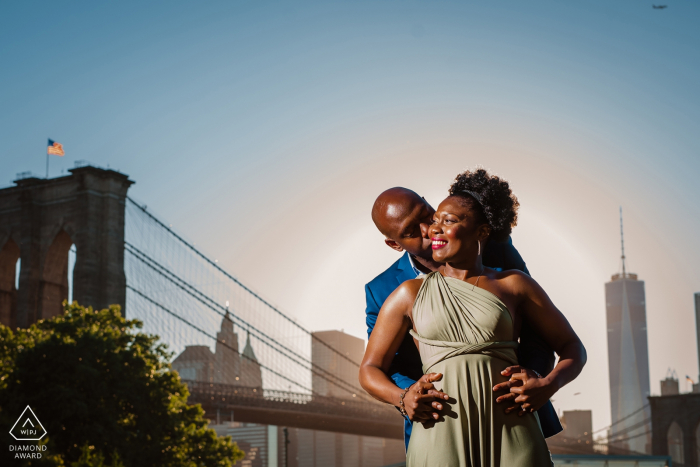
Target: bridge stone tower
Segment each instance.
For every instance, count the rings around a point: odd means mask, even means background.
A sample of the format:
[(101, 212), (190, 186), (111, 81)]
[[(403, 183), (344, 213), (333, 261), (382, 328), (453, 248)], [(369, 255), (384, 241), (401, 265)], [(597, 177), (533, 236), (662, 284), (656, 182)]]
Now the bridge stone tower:
[[(68, 298), (68, 253), (72, 244), (76, 246), (76, 260), (73, 276), (73, 298), (83, 305), (98, 309), (114, 304), (120, 304), (124, 313), (126, 293), (126, 280), (124, 270), (124, 234), (126, 193), (132, 182), (127, 176), (116, 171), (87, 166), (69, 170), (72, 175), (51, 179), (27, 178), (14, 181), (16, 186), (0, 190), (0, 323), (12, 327), (27, 327), (38, 320), (52, 317), (62, 313), (61, 302)], [(15, 288), (15, 272), (18, 258), (20, 260), (19, 287)]]

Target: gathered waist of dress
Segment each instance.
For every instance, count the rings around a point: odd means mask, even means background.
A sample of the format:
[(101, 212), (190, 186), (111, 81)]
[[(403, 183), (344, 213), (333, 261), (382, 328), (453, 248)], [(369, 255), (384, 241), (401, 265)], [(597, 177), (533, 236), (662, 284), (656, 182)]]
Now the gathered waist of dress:
[[(496, 341), (484, 342), (476, 344), (470, 344), (462, 342), (451, 342), (427, 339), (417, 334), (413, 329), (408, 332), (422, 344), (435, 348), (435, 353), (423, 362), (423, 370), (426, 374), (431, 367), (440, 362), (453, 357), (461, 355), (474, 354), (480, 354), (503, 360), (512, 365), (517, 365), (518, 363), (515, 351), (519, 344), (515, 341)], [(422, 359), (425, 352), (421, 352)]]

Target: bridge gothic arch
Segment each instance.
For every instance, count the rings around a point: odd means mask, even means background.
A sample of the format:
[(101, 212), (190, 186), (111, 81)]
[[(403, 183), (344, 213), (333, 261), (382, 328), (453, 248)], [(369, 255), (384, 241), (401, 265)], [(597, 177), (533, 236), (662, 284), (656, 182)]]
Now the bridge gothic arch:
[(695, 454), (695, 463), (697, 464), (698, 461), (700, 461), (700, 422), (698, 422), (695, 429), (694, 434), (694, 440), (695, 444), (694, 448)]
[(684, 464), (684, 434), (680, 425), (675, 421), (673, 421), (670, 426), (667, 432), (668, 455), (670, 455), (674, 463)]
[[(126, 298), (126, 279), (124, 271), (124, 230), (126, 197), (129, 186), (133, 183), (127, 176), (116, 171), (87, 166), (69, 170), (70, 175), (51, 179), (27, 178), (14, 181), (16, 186), (0, 189), (0, 323), (16, 327), (27, 327), (38, 320), (53, 317), (61, 312), (61, 302), (68, 298), (68, 257), (70, 248), (74, 243), (78, 252), (73, 273), (73, 298), (82, 305), (103, 308), (113, 304), (121, 304), (123, 312)], [(12, 282), (17, 257), (22, 261), (18, 287), (13, 287)]]
[(3, 243), (0, 249), (0, 324), (11, 327), (16, 327), (13, 318), (16, 312), (17, 300), (17, 290), (16, 286), (17, 280), (17, 264), (20, 258), (20, 249), (18, 244), (9, 236)]
[(62, 228), (55, 237), (53, 241), (50, 245), (45, 255), (40, 285), (40, 301), (39, 305), (40, 315), (42, 319), (47, 319), (59, 315), (62, 311), (62, 302), (68, 298), (68, 258), (69, 250), (73, 242), (71, 238)]

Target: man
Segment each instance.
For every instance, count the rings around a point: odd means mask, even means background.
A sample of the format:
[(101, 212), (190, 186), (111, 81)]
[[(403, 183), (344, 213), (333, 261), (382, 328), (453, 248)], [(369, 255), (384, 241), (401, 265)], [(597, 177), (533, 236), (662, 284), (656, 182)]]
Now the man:
[[(386, 245), (395, 250), (404, 253), (400, 259), (365, 286), (367, 307), (366, 320), (369, 337), (373, 329), (382, 305), (389, 295), (404, 281), (414, 279), (420, 274), (437, 270), (440, 264), (433, 261), (431, 243), (427, 230), (435, 211), (424, 198), (405, 188), (397, 187), (384, 191), (375, 201), (372, 211), (372, 219), (385, 238)], [(420, 356), (411, 336), (407, 333), (390, 367), (389, 374), (396, 385), (403, 389), (411, 387), (404, 400), (412, 400), (412, 405), (405, 408), (409, 416), (404, 418), (405, 442), (408, 447), (413, 421), (427, 421), (438, 416), (437, 412), (442, 409), (440, 401), (445, 395), (435, 390), (432, 382), (439, 380), (441, 375), (423, 375)], [(542, 339), (531, 330), (527, 323), (523, 321), (518, 356), (522, 371), (526, 368), (546, 376), (553, 369), (555, 360), (554, 353)], [(523, 260), (509, 239), (505, 242), (489, 241), (483, 252), (482, 261), (485, 266), (500, 270), (517, 269), (529, 274)], [(548, 403), (537, 411), (545, 438), (550, 437), (563, 430), (551, 403)], [(521, 370), (516, 366), (506, 376)]]

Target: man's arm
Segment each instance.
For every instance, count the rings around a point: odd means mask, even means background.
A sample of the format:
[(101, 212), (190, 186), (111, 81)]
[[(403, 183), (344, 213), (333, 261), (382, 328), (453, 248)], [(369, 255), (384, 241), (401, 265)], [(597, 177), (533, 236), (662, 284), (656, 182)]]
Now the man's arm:
[(524, 260), (516, 248), (513, 246), (511, 237), (509, 237), (507, 242), (504, 248), (503, 269), (505, 270), (514, 269), (519, 270), (529, 275), (530, 275)]
[(375, 326), (378, 314), (381, 307), (377, 302), (370, 288), (370, 284), (366, 284), (365, 288), (366, 300), (366, 321), (368, 337), (368, 340), (374, 327)]
[(517, 249), (513, 246), (511, 237), (504, 241), (498, 241), (490, 240), (484, 250), (482, 260), (485, 266), (499, 270), (519, 270), (529, 275), (525, 262)]
[[(520, 344), (517, 351), (518, 359), (523, 368), (532, 369), (546, 377), (554, 367), (556, 359), (554, 351), (540, 335), (535, 332), (528, 320), (524, 319), (522, 323), (520, 338)], [(503, 270), (518, 270), (530, 275), (524, 260), (513, 244), (510, 236), (506, 242), (489, 242), (484, 252), (483, 260), (485, 265)], [(562, 431), (562, 427), (550, 401), (538, 411), (543, 434), (548, 438)], [(522, 370), (518, 367), (508, 367), (504, 375), (509, 376)]]
[[(521, 410), (531, 412), (540, 408), (552, 397), (554, 393), (577, 377), (580, 373), (587, 360), (586, 350), (581, 341), (564, 316), (556, 307), (543, 289), (532, 278), (523, 274), (513, 273), (508, 279), (514, 293), (519, 299), (518, 307), (525, 317), (560, 357), (556, 366), (550, 374), (542, 378), (530, 371), (524, 370), (511, 375), (511, 380), (495, 385), (494, 390), (510, 388), (510, 393), (497, 398), (497, 402), (509, 400), (521, 405)], [(506, 409), (506, 411), (514, 410), (517, 406)], [(507, 369), (501, 373), (508, 373)]]
[[(535, 331), (529, 319), (523, 319), (520, 337), (520, 345), (518, 349), (518, 358), (520, 363), (525, 367), (535, 370), (544, 376), (548, 375), (554, 367), (556, 359), (555, 354), (553, 350), (542, 337), (540, 333)], [(503, 270), (519, 270), (525, 273), (529, 276), (529, 272), (522, 257), (516, 248), (512, 245), (512, 239), (509, 237), (508, 241), (499, 244), (501, 265)]]
[[(379, 311), (381, 307), (371, 289), (370, 284), (365, 285), (366, 301), (366, 320), (368, 339), (369, 339), (376, 323)], [(405, 389), (415, 383), (416, 380), (404, 374), (397, 370), (395, 362), (392, 362), (389, 372), (390, 377), (399, 388)]]

